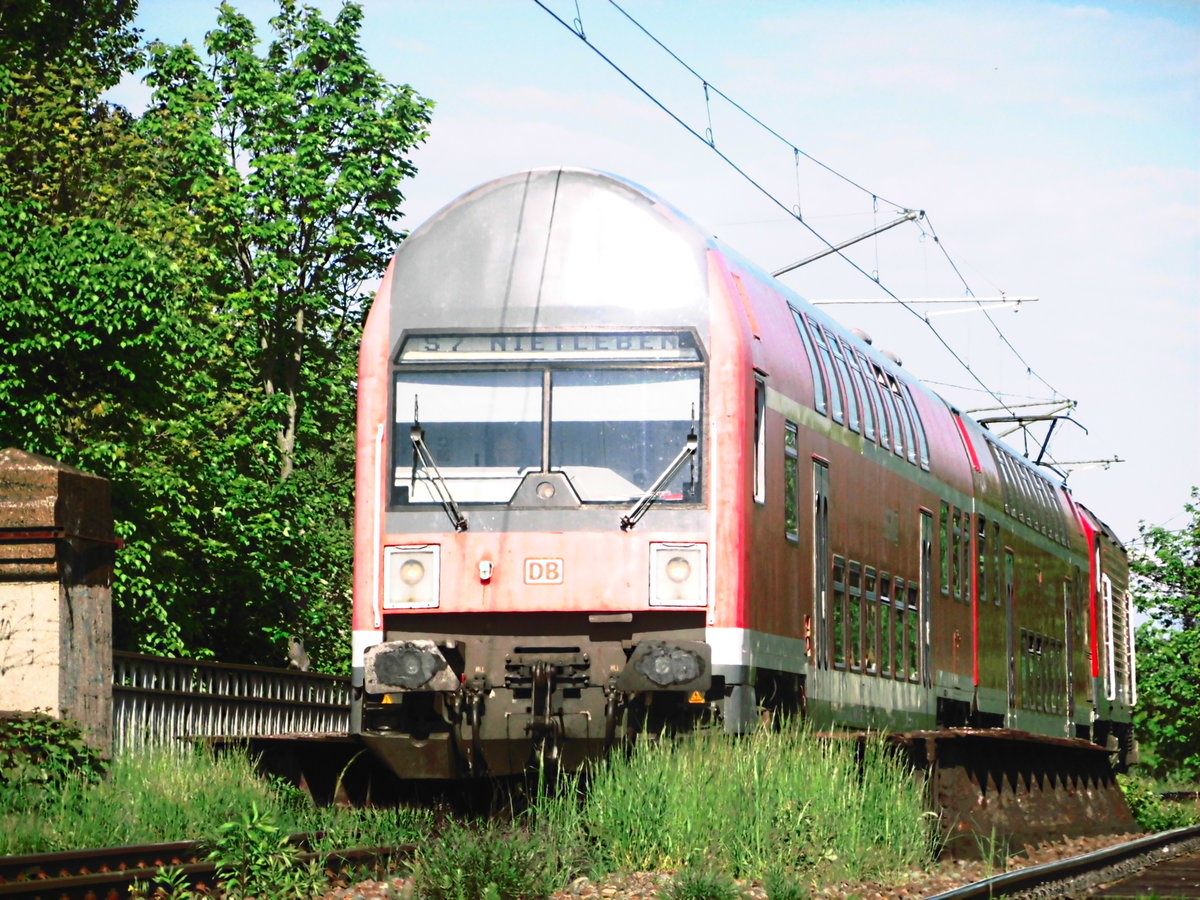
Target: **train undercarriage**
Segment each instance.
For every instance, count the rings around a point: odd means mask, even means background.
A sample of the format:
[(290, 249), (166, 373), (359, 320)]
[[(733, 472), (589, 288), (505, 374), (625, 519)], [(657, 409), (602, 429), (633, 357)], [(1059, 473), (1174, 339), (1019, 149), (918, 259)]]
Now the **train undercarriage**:
[[(546, 765), (571, 770), (644, 733), (681, 732), (704, 727), (742, 732), (746, 723), (723, 714), (737, 688), (714, 668), (700, 628), (675, 630), (669, 640), (651, 630), (632, 632), (629, 622), (600, 622), (606, 634), (572, 632), (567, 623), (546, 618), (551, 639), (479, 633), (495, 626), (494, 622), (468, 632), (397, 636), (369, 651), (356, 736), (385, 769), (409, 779), (493, 779), (519, 775)], [(889, 738), (928, 785), (931, 807), (938, 815), (947, 852), (973, 856), (989, 839), (1032, 843), (1056, 837), (1132, 831), (1135, 827), (1114, 775), (1130, 735), (1123, 723), (1099, 723), (1091, 738), (1042, 736), (1003, 727), (1002, 719), (963, 714), (956, 704), (942, 703), (930, 727), (891, 732)], [(755, 673), (757, 693), (755, 726), (769, 726), (807, 713), (804, 676), (762, 671)], [(863, 731), (836, 733), (840, 739), (860, 740)], [(811, 721), (824, 729), (823, 714)]]
[[(593, 624), (593, 634), (571, 633), (559, 626), (551, 639), (477, 633), (430, 634), (394, 639), (374, 647), (367, 653), (360, 718), (353, 726), (363, 743), (392, 770), (417, 778), (499, 777), (520, 774), (532, 766), (548, 764), (572, 769), (642, 732), (682, 731), (711, 718), (723, 696), (723, 678), (713, 675), (710, 647), (688, 631), (673, 630), (668, 639), (649, 631), (629, 632), (626, 615)], [(595, 627), (611, 633), (597, 637)]]

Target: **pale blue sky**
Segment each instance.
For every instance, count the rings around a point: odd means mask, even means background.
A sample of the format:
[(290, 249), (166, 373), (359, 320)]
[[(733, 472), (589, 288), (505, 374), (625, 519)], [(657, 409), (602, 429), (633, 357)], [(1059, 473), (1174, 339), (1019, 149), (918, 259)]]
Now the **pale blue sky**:
[[(713, 84), (806, 152), (898, 204), (924, 209), (976, 294), (1035, 295), (1040, 302), (991, 315), (1037, 374), (1080, 405), (1075, 416), (1089, 431), (1063, 427), (1052, 448), (1059, 461), (1122, 457), (1123, 464), (1071, 474), (1072, 490), (1130, 543), (1141, 520), (1178, 526), (1189, 487), (1200, 477), (1200, 3), (911, 2), (747, 2), (625, 0), (624, 8)], [(366, 0), (364, 46), (375, 68), (436, 101), (430, 141), (414, 157), (420, 172), (406, 190), (405, 222), (411, 229), (461, 192), (492, 177), (539, 165), (583, 165), (623, 174), (657, 193), (769, 270), (814, 253), (819, 244), (530, 0), (455, 2)], [(717, 103), (710, 108), (716, 144), (833, 242), (852, 236), (893, 215), (811, 165), (794, 166), (794, 154)], [(603, 0), (577, 0), (587, 37), (699, 131), (709, 126), (701, 88)], [(899, 308), (834, 307), (835, 317), (873, 333), (876, 345), (898, 351), (909, 370), (966, 409), (984, 405), (967, 374), (937, 344), (921, 321)], [(932, 242), (910, 224), (859, 246), (852, 256), (902, 297), (959, 296), (963, 291)], [(1001, 343), (982, 315), (966, 314), (932, 318), (958, 353), (998, 392), (1042, 398), (1050, 393)], [(212, 0), (141, 0), (137, 24), (148, 38), (199, 43), (217, 15)], [(784, 276), (785, 283), (809, 298), (878, 297), (876, 285), (832, 257)], [(233, 4), (265, 27), (274, 2), (246, 0)], [(145, 88), (128, 82), (114, 95), (135, 108), (144, 103)], [(576, 18), (576, 0), (543, 0), (565, 20)], [(313, 3), (331, 15), (341, 3)]]

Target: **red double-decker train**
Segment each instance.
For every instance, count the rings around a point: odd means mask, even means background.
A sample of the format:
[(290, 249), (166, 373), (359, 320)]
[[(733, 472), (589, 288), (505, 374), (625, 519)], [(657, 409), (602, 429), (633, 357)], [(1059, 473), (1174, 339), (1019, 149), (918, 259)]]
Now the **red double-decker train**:
[(1129, 760), (1134, 681), (1126, 554), (1116, 537), (1063, 487), (873, 348), (638, 185), (600, 172), (563, 168), (524, 172), (485, 184), (448, 205), (403, 242), (379, 290), (362, 337), (359, 384), (352, 730), (390, 770), (410, 778), (448, 778), (521, 772), (535, 752), (570, 766), (642, 731), (707, 725), (744, 733), (778, 712), (802, 715), (823, 727), (893, 730), (994, 729), (1092, 741)]

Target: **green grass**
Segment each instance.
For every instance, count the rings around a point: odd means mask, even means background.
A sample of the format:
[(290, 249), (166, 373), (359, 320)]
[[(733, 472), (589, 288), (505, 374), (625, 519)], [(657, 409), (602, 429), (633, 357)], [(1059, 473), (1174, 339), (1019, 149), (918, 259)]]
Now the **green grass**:
[(1116, 776), (1136, 822), (1140, 827), (1149, 832), (1159, 832), (1200, 823), (1200, 811), (1194, 802), (1177, 802), (1164, 800), (1161, 796), (1161, 786), (1146, 778), (1124, 774)]
[(224, 824), (238, 821), (252, 809), (258, 809), (285, 833), (325, 830), (324, 847), (408, 843), (427, 833), (433, 816), (427, 811), (315, 808), (294, 788), (260, 779), (247, 755), (232, 752), (213, 755), (202, 748), (148, 749), (115, 757), (104, 780), (94, 786), (83, 779), (67, 779), (57, 785), (0, 786), (0, 856), (167, 841), (216, 838)]
[(931, 825), (919, 784), (878, 738), (867, 739), (861, 766), (852, 741), (820, 740), (803, 728), (788, 726), (734, 740), (722, 734), (701, 733), (672, 741), (642, 741), (628, 755), (600, 763), (587, 774), (586, 798), (578, 803), (570, 792), (538, 803), (532, 817), (557, 836), (558, 851), (566, 862), (587, 865), (593, 874), (615, 871), (698, 869), (747, 879), (766, 875), (866, 879), (927, 863), (932, 858)]
[(583, 873), (594, 879), (613, 873), (652, 870), (676, 873), (668, 893), (679, 900), (737, 896), (732, 880), (760, 879), (779, 900), (805, 897), (810, 886), (832, 879), (880, 879), (931, 861), (933, 824), (924, 809), (921, 786), (878, 737), (867, 739), (860, 759), (855, 742), (822, 740), (797, 726), (736, 738), (708, 731), (672, 740), (644, 740), (628, 751), (561, 779), (558, 790), (537, 794), (527, 809), (500, 823), (435, 819), (430, 810), (313, 808), (295, 788), (259, 778), (245, 754), (149, 750), (116, 758), (98, 785), (81, 778), (50, 784), (0, 787), (0, 855), (200, 838), (221, 852), (225, 878), (236, 894), (302, 897), (315, 876), (295, 865), (279, 840), (288, 833), (326, 831), (323, 848), (414, 843), (423, 847), (414, 869), (416, 900), (541, 898)]

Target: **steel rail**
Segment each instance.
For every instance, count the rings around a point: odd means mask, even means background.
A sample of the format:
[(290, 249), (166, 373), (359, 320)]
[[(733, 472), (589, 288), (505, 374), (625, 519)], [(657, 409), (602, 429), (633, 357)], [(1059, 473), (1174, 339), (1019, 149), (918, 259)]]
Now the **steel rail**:
[[(126, 900), (135, 882), (142, 882), (153, 887), (166, 871), (181, 874), (192, 888), (203, 885), (215, 888), (219, 863), (201, 858), (207, 853), (208, 845), (195, 841), (179, 842), (16, 856), (0, 858), (0, 898), (26, 900)], [(319, 861), (333, 874), (353, 866), (378, 866), (386, 862), (410, 858), (415, 851), (413, 844), (393, 847), (374, 847), (300, 852), (296, 857), (299, 862)], [(307, 847), (314, 835), (292, 835), (293, 846)]]
[[(1164, 854), (1147, 865), (1153, 865), (1200, 848), (1200, 825), (1193, 825), (1147, 836), (1078, 856), (1004, 873), (930, 897), (928, 900), (967, 900), (971, 898), (991, 898), (1007, 896), (1034, 889), (1060, 884), (1069, 885), (1082, 876), (1103, 872), (1119, 865), (1153, 853)], [(1117, 880), (1133, 873), (1120, 873), (1107, 880)], [(1064, 891), (1074, 888), (1064, 886)]]
[(11, 882), (66, 877), (72, 874), (101, 873), (124, 869), (174, 865), (199, 861), (206, 854), (203, 845), (196, 841), (172, 842), (0, 857), (0, 888)]

